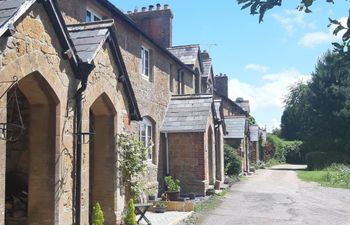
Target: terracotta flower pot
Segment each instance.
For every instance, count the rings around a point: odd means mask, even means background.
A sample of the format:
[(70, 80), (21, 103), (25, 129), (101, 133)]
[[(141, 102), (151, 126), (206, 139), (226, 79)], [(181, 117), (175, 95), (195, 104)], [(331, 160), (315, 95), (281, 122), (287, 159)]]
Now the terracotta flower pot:
[(167, 196), (168, 200), (173, 201), (177, 201), (178, 200), (180, 196), (180, 192), (178, 191), (176, 192), (167, 192)]

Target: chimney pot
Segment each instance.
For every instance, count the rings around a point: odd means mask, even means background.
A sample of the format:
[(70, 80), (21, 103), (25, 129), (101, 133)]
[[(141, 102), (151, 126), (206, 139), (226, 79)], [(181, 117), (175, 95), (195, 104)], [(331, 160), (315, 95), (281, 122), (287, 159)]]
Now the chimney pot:
[(158, 11), (161, 10), (161, 4), (158, 3), (156, 6), (157, 6), (157, 9)]
[(134, 13), (137, 13), (138, 12), (138, 8), (137, 5), (134, 9)]
[(142, 12), (146, 12), (147, 7), (146, 9), (146, 7), (142, 7)]
[(153, 11), (154, 7), (153, 5), (149, 5), (149, 11)]
[(164, 7), (165, 11), (166, 10), (170, 9), (169, 5), (167, 4), (165, 4)]

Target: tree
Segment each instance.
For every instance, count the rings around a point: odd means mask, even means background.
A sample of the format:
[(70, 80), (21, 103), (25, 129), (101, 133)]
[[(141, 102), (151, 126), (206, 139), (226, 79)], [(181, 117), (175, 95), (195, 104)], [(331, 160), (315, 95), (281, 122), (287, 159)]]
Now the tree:
[(312, 73), (312, 80), (307, 84), (297, 84), (292, 90), (286, 101), (285, 109), (281, 121), (282, 133), (282, 137), (289, 139), (298, 139), (303, 141), (303, 148), (307, 151), (338, 151), (350, 154), (350, 130), (348, 129), (350, 122), (350, 63), (344, 60), (339, 54), (328, 52), (318, 62), (314, 73)]
[(308, 85), (299, 81), (295, 86), (291, 87), (290, 90), (289, 95), (285, 101), (285, 108), (281, 118), (281, 137), (287, 140), (302, 140), (304, 135), (308, 128), (308, 123), (310, 120), (309, 109), (310, 107), (309, 102), (310, 90)]
[(256, 121), (254, 117), (250, 115), (249, 114), (248, 121), (249, 125), (255, 125), (256, 123)]
[[(271, 9), (275, 7), (281, 6), (283, 1), (281, 0), (237, 0), (238, 5), (242, 5), (241, 10), (248, 8), (250, 9), (250, 14), (254, 15), (259, 14), (259, 23), (263, 22), (264, 17), (266, 12)], [(330, 22), (328, 26), (332, 25), (336, 26), (332, 34), (337, 35), (341, 31), (345, 31), (342, 37), (342, 43), (335, 43), (337, 42), (332, 43), (335, 48), (334, 51), (339, 53), (345, 57), (349, 57), (350, 53), (348, 53), (348, 49), (350, 46), (350, 9), (346, 27), (344, 26), (337, 20), (329, 18), (329, 22)], [(296, 8), (300, 11), (304, 11), (306, 13), (311, 13), (311, 7), (316, 0), (299, 0), (299, 3)], [(334, 0), (324, 0), (328, 3), (334, 4)]]

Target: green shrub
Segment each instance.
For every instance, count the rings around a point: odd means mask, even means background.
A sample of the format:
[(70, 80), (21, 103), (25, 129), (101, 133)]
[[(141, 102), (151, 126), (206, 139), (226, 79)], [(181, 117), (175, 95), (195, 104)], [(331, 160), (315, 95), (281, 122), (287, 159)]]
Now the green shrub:
[(240, 156), (237, 151), (237, 150), (233, 148), (229, 145), (225, 144), (224, 147), (224, 160), (225, 170), (225, 174), (229, 176), (239, 175), (241, 172), (241, 160)]
[(134, 203), (133, 199), (130, 199), (128, 203), (127, 214), (126, 213), (125, 221), (126, 225), (136, 225), (136, 217)]
[(178, 179), (174, 179), (170, 176), (166, 176), (164, 179), (168, 190), (170, 192), (176, 192), (180, 191), (180, 181)]
[(103, 225), (104, 223), (104, 217), (103, 212), (101, 208), (99, 203), (97, 202), (93, 208), (92, 223), (92, 225)]
[(306, 154), (306, 161), (308, 170), (313, 170), (322, 169), (326, 167), (327, 167), (327, 160), (326, 155), (328, 155), (324, 152), (311, 152)]
[(328, 167), (334, 163), (345, 164), (349, 164), (350, 158), (349, 156), (341, 152), (331, 151), (333, 152), (311, 152), (306, 154), (306, 161), (308, 169), (309, 170), (315, 170), (322, 169)]

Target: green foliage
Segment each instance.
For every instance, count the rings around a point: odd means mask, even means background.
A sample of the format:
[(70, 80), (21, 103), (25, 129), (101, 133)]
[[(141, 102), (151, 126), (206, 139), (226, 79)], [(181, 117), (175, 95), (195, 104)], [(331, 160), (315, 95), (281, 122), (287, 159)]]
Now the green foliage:
[[(250, 14), (253, 15), (259, 14), (259, 22), (260, 24), (263, 20), (266, 12), (278, 6), (282, 6), (282, 0), (263, 0), (265, 1), (257, 0), (237, 0), (238, 5), (242, 5), (241, 10), (249, 8), (250, 10)], [(345, 31), (342, 37), (342, 41), (339, 43), (336, 42), (332, 43), (335, 48), (334, 51), (341, 54), (343, 56), (349, 56), (349, 52), (347, 51), (350, 46), (350, 16), (348, 16), (347, 25), (343, 26), (338, 20), (334, 20), (329, 17), (329, 26), (331, 25), (336, 26), (332, 34), (337, 35), (341, 31)], [(302, 11), (306, 13), (311, 13), (311, 7), (316, 0), (299, 0), (299, 3), (296, 8), (297, 10)], [(334, 0), (324, 0), (329, 3), (334, 3)]]
[(348, 155), (341, 152), (331, 151), (333, 152), (311, 152), (307, 154), (306, 155), (306, 161), (308, 168), (308, 170), (317, 170), (325, 168), (329, 166), (334, 163), (350, 164), (350, 158)]
[(250, 115), (249, 115), (248, 119), (249, 125), (255, 125), (256, 123), (256, 121), (254, 117)]
[(349, 60), (345, 60), (335, 53), (328, 52), (317, 63), (315, 71), (312, 75), (312, 79), (309, 83), (305, 84), (298, 83), (292, 90), (286, 101), (285, 109), (282, 118), (281, 125), (283, 137), (289, 140), (297, 139), (303, 142), (301, 154), (306, 156), (307, 152), (316, 151), (324, 152), (337, 151), (350, 155), (350, 129), (347, 128), (350, 123), (350, 65)]
[(229, 145), (225, 144), (224, 147), (224, 160), (225, 170), (225, 174), (229, 176), (239, 175), (241, 172), (241, 160), (239, 155), (236, 149), (233, 148)]
[(130, 193), (132, 199), (137, 199), (142, 191), (142, 186), (143, 188), (142, 182), (139, 181), (138, 176), (140, 176), (145, 172), (146, 168), (145, 159), (146, 161), (146, 153), (148, 152), (148, 148), (144, 144), (144, 143), (136, 139), (135, 137), (130, 135), (120, 134), (118, 137), (118, 142), (117, 142), (119, 153), (120, 159), (119, 157), (120, 168), (123, 174), (123, 182), (128, 186)]
[(103, 212), (101, 208), (99, 203), (97, 202), (93, 208), (92, 217), (92, 225), (103, 225), (104, 223), (104, 217)]
[(319, 183), (323, 186), (331, 187), (346, 188), (350, 188), (350, 169), (349, 167), (342, 164), (332, 164), (331, 166), (322, 170), (310, 171), (300, 171), (298, 172), (298, 176), (301, 180), (306, 181), (317, 182)]
[(136, 217), (134, 203), (133, 199), (130, 199), (128, 202), (127, 213), (125, 218), (124, 221), (126, 224), (127, 225), (136, 225)]
[[(267, 151), (269, 155), (270, 153), (270, 158), (276, 161), (277, 162), (281, 163), (290, 162), (289, 158), (291, 158), (291, 156), (299, 155), (300, 149), (302, 142), (298, 141), (286, 141), (277, 136), (272, 134), (268, 134), (267, 139)], [(298, 160), (302, 160), (299, 157)]]
[(170, 192), (176, 192), (180, 191), (180, 181), (178, 179), (174, 179), (170, 176), (166, 176), (164, 179), (167, 187), (167, 190)]

